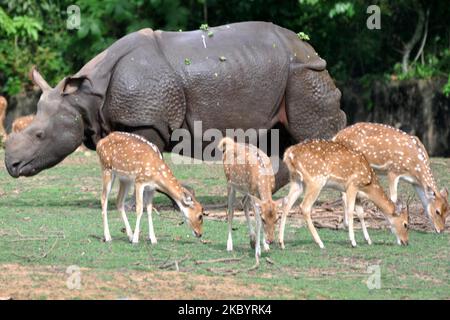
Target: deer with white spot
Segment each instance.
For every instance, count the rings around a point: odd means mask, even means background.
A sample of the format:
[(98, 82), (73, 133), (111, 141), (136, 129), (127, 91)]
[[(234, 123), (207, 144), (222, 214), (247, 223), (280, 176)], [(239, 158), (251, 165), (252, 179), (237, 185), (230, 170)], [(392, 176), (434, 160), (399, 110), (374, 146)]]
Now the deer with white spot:
[(445, 220), (449, 213), (450, 209), (448, 201), (448, 191), (445, 187), (439, 192), (430, 167), (430, 160), (425, 148), (419, 139), (400, 130), (386, 125), (374, 123), (357, 123), (338, 132), (333, 140), (349, 147), (362, 153), (372, 167), (378, 173), (387, 175), (391, 200), (397, 202), (397, 192), (398, 184), (400, 179), (404, 180), (412, 184), (416, 191), (419, 197), (427, 215), (431, 221), (436, 232), (439, 233), (445, 229)]
[(17, 133), (22, 131), (31, 124), (35, 117), (36, 116), (32, 114), (30, 115), (22, 116), (15, 119), (12, 124), (11, 131), (13, 133)]
[[(245, 197), (244, 210), (249, 230), (251, 246), (255, 248), (256, 265), (259, 265), (259, 258), (261, 254), (261, 228), (264, 228), (262, 240), (265, 252), (270, 249), (269, 244), (273, 242), (274, 236), (275, 225), (278, 219), (278, 212), (282, 207), (282, 199), (274, 201), (272, 198), (272, 193), (275, 187), (275, 179), (273, 169), (269, 157), (262, 151), (253, 145), (234, 142), (231, 138), (225, 137), (219, 143), (217, 148), (223, 152), (223, 162), (225, 175), (227, 180), (228, 202), (228, 230), (227, 251), (233, 251), (232, 232), (232, 223), (234, 211), (233, 206), (235, 200), (236, 190), (242, 193)], [(256, 236), (249, 215), (249, 207), (250, 201), (253, 206), (255, 214)]]
[[(287, 214), (305, 188), (305, 195), (300, 206), (310, 232), (320, 248), (325, 248), (311, 220), (311, 210), (323, 188), (332, 188), (346, 193), (346, 200), (344, 204), (348, 216), (349, 236), (352, 247), (356, 246), (353, 227), (353, 218), (357, 197), (365, 197), (375, 203), (381, 210), (390, 224), (392, 232), (396, 235), (398, 244), (404, 245), (408, 244), (408, 209), (397, 205), (388, 198), (379, 183), (374, 171), (361, 153), (348, 148), (341, 144), (334, 142), (322, 140), (313, 140), (289, 147), (285, 152), (283, 161), (287, 165), (290, 175), (290, 189), (283, 212), (280, 225), (279, 241), (281, 248), (284, 248), (284, 231)], [(360, 219), (365, 238), (370, 243), (365, 223)], [(356, 212), (360, 218), (359, 214), (361, 210)]]
[[(102, 170), (103, 188), (101, 201), (105, 241), (111, 241), (107, 215), (107, 202), (115, 177), (119, 178), (120, 184), (117, 200), (117, 206), (121, 214), (126, 228), (126, 232), (131, 242), (135, 244), (139, 242), (139, 234), (140, 222), (143, 212), (143, 192), (146, 187), (150, 189), (147, 207), (147, 213), (149, 221), (149, 239), (153, 245), (157, 242), (154, 231), (152, 219), (152, 202), (155, 191), (161, 191), (170, 197), (176, 202), (188, 224), (196, 237), (201, 237), (202, 233), (203, 213), (203, 208), (190, 192), (182, 187), (163, 160), (160, 152), (156, 146), (140, 136), (123, 132), (113, 132), (98, 142), (97, 151), (100, 161)], [(125, 211), (124, 199), (133, 183), (136, 195), (136, 210), (137, 218), (134, 233), (132, 233)]]

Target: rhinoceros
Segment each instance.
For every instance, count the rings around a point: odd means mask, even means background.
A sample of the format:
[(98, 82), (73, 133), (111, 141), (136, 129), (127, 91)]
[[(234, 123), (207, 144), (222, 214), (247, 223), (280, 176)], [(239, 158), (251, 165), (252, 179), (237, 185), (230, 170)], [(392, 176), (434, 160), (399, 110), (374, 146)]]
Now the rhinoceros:
[[(310, 44), (300, 39), (296, 33), (271, 23), (261, 22), (242, 22), (201, 30), (185, 32), (154, 31), (148, 28), (124, 36), (91, 60), (74, 75), (64, 78), (52, 89), (36, 69), (31, 70), (31, 78), (42, 91), (34, 121), (22, 132), (12, 134), (6, 142), (5, 163), (9, 174), (14, 177), (35, 175), (42, 170), (56, 165), (83, 143), (92, 150), (100, 139), (113, 131), (125, 131), (139, 134), (155, 144), (162, 151), (172, 151), (171, 133), (178, 128), (185, 128), (195, 135), (192, 129), (195, 121), (201, 121), (203, 131), (213, 128), (223, 131), (230, 128), (250, 129), (270, 129), (277, 126), (285, 129), (286, 134), (281, 135), (282, 149), (308, 138), (330, 138), (346, 125), (346, 115), (340, 108), (340, 93), (326, 69), (326, 61), (320, 57)], [(288, 182), (287, 171), (283, 166), (276, 175), (276, 190)]]

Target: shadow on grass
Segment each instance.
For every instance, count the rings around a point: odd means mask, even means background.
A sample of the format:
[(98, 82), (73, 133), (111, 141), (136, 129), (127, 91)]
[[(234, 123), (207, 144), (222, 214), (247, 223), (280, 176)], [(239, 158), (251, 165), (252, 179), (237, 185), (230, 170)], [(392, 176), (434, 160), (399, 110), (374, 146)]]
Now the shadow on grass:
[[(30, 206), (35, 208), (62, 207), (85, 208), (100, 209), (101, 205), (100, 198), (95, 197), (82, 199), (78, 200), (74, 199), (63, 200), (59, 199), (44, 199), (40, 202), (39, 199), (32, 198), (20, 197), (13, 201), (7, 200), (0, 201), (0, 206), (4, 208), (10, 207), (17, 208), (30, 208)], [(226, 204), (226, 197), (208, 196), (201, 196), (196, 198), (202, 205), (215, 204)], [(169, 198), (165, 196), (156, 198), (153, 203), (156, 207), (160, 206), (163, 209), (168, 209), (173, 211), (173, 207)], [(115, 209), (116, 196), (114, 195), (109, 197), (109, 206), (111, 209)], [(127, 202), (131, 200), (132, 196), (131, 195), (127, 198)]]

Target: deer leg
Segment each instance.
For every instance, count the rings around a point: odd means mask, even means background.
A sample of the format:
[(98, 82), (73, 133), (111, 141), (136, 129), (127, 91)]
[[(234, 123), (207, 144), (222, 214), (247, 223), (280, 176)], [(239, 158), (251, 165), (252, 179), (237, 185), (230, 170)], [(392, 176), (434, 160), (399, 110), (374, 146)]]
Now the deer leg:
[(149, 239), (153, 245), (157, 243), (157, 240), (155, 235), (152, 217), (152, 207), (153, 199), (155, 191), (153, 188), (151, 191), (150, 189), (147, 195), (148, 195), (148, 201), (146, 207), (148, 217), (149, 231)]
[(132, 241), (133, 234), (128, 220), (127, 217), (125, 209), (125, 203), (124, 201), (128, 193), (130, 186), (131, 183), (129, 182), (124, 181), (120, 180), (119, 190), (117, 198), (117, 207), (121, 214), (123, 221), (125, 225), (126, 233), (129, 239), (129, 241)]
[(262, 233), (262, 238), (263, 250), (266, 252), (270, 251), (270, 246), (267, 244), (264, 231), (260, 232)]
[(235, 189), (230, 183), (227, 187), (228, 195), (228, 211), (227, 209), (228, 217), (228, 234), (227, 247), (227, 251), (233, 251), (232, 234), (232, 223), (234, 212), (233, 206), (235, 201)]
[(347, 205), (348, 221), (348, 227), (349, 237), (352, 247), (356, 247), (356, 243), (354, 235), (353, 217), (354, 215), (356, 196), (356, 191), (352, 189), (347, 189), (346, 192), (347, 199), (346, 200)]
[(282, 213), (279, 230), (279, 244), (282, 249), (284, 249), (285, 248), (284, 243), (284, 237), (285, 227), (287, 216), (290, 210), (294, 204), (296, 200), (300, 197), (301, 193), (302, 193), (303, 187), (302, 183), (299, 181), (293, 181), (292, 183), (291, 181), (289, 193), (287, 197), (287, 200)]
[(144, 186), (138, 183), (137, 182), (135, 186), (136, 200), (136, 214), (137, 216), (135, 230), (133, 236), (132, 242), (133, 244), (137, 244), (139, 240), (140, 225), (140, 221), (143, 213), (143, 198)]
[(398, 198), (398, 186), (400, 175), (399, 177), (396, 173), (390, 172), (389, 172), (387, 176), (388, 177), (389, 185), (390, 199), (391, 197), (392, 202), (396, 203)]
[(252, 249), (255, 249), (255, 245), (256, 237), (254, 229), (252, 224), (251, 221), (249, 213), (249, 209), (250, 201), (248, 197), (246, 201), (244, 204), (244, 211), (246, 219), (248, 226), (250, 238), (250, 244)]
[(346, 194), (344, 191), (342, 194), (342, 198), (344, 210), (344, 226), (348, 228), (348, 214), (347, 207)]
[(364, 213), (363, 208), (359, 202), (359, 200), (355, 206), (356, 212), (356, 213), (360, 221), (364, 237), (368, 244), (371, 245), (372, 243), (372, 242), (368, 233), (364, 218)]
[(101, 202), (102, 208), (102, 213), (104, 232), (104, 241), (107, 242), (112, 241), (109, 229), (107, 213), (108, 200), (109, 194), (111, 190), (114, 178), (112, 172), (108, 170), (104, 170), (103, 172), (102, 179), (103, 183), (102, 192)]
[(259, 208), (256, 206), (254, 201), (252, 201), (255, 214), (256, 231), (255, 256), (256, 262), (256, 266), (260, 265), (259, 264), (259, 259), (261, 255), (261, 229), (262, 225), (261, 220), (261, 214)]
[(308, 228), (313, 237), (315, 241), (319, 246), (323, 250), (324, 246), (318, 234), (316, 229), (313, 224), (311, 217), (311, 213), (313, 205), (317, 199), (321, 191), (321, 187), (308, 187), (307, 185), (304, 198), (301, 204), (301, 209), (307, 223)]

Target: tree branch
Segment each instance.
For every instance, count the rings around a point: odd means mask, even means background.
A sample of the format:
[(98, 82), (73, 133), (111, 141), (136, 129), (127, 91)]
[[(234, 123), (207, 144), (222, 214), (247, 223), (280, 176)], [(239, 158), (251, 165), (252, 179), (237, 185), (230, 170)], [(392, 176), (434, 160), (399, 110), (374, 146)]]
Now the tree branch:
[(426, 43), (428, 33), (429, 17), (430, 10), (428, 9), (427, 8), (426, 16), (425, 29), (423, 33), (423, 37), (422, 40), (421, 45), (413, 61), (414, 64), (423, 53), (424, 47)]
[(412, 37), (404, 46), (402, 61), (402, 69), (403, 73), (407, 72), (409, 68), (409, 59), (411, 52), (414, 47), (419, 41), (421, 36), (425, 21), (425, 16), (424, 12), (423, 7), (419, 5), (418, 16), (418, 20), (414, 33)]

